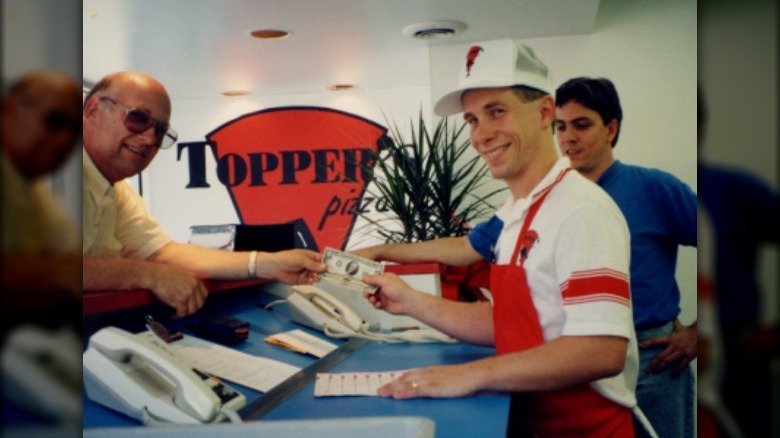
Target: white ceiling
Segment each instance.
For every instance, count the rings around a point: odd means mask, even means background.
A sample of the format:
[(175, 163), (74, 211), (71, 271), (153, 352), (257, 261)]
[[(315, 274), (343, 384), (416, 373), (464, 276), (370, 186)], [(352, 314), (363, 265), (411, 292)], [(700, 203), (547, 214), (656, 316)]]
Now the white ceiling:
[[(470, 42), (503, 37), (519, 39), (560, 35), (586, 34), (593, 31), (600, 0), (199, 0), (83, 0), (83, 71), (85, 83), (90, 83), (111, 72), (130, 69), (150, 73), (165, 85), (174, 100), (214, 98), (224, 91), (237, 89), (250, 90), (254, 96), (325, 92), (328, 86), (337, 83), (353, 83), (362, 89), (378, 89), (429, 84), (428, 45)], [(458, 20), (469, 26), (463, 33), (447, 38), (432, 40), (413, 39), (401, 33), (408, 25), (437, 20)], [(259, 41), (248, 36), (248, 32), (260, 28), (280, 28), (293, 32), (289, 38), (275, 41)]]

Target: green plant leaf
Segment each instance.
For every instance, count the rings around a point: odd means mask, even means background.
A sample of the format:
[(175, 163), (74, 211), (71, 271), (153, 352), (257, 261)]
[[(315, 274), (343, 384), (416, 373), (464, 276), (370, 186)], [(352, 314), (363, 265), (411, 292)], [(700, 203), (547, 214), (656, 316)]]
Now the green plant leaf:
[(362, 212), (356, 212), (367, 221), (359, 231), (366, 233), (375, 233), (387, 242), (413, 242), (441, 237), (460, 236), (467, 234), (469, 223), (493, 211), (496, 197), (506, 190), (505, 185), (478, 195), (492, 181), (485, 164), (479, 156), (466, 157), (471, 145), (468, 139), (462, 140), (466, 123), (451, 126), (447, 118), (442, 119), (429, 130), (421, 110), (418, 117), (409, 121), (408, 140), (396, 124), (389, 124), (388, 137), (373, 158), (374, 166), (372, 170), (374, 178), (366, 192), (377, 198), (382, 198), (388, 210), (380, 220)]

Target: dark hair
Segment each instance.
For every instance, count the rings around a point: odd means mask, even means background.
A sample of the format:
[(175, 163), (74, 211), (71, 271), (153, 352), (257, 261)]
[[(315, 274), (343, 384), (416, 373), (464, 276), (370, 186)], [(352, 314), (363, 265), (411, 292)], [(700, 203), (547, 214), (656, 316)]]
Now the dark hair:
[(105, 77), (99, 81), (91, 88), (87, 94), (84, 99), (84, 103), (85, 107), (89, 99), (98, 92), (104, 90), (108, 89), (113, 84), (115, 77), (114, 75), (110, 75)]
[(546, 92), (537, 89), (522, 85), (516, 85), (512, 87), (512, 88), (515, 93), (520, 100), (525, 103), (533, 102), (542, 98), (548, 95)]
[[(548, 93), (534, 88), (522, 85), (516, 85), (511, 88), (515, 94), (521, 102), (526, 103), (534, 102), (544, 97), (549, 95)], [(551, 131), (555, 133), (556, 126), (554, 122), (551, 125)]]
[(618, 94), (614, 85), (609, 79), (601, 78), (578, 77), (568, 80), (557, 88), (555, 99), (557, 108), (572, 100), (576, 101), (584, 106), (597, 112), (601, 116), (602, 120), (605, 125), (614, 120), (618, 121), (617, 131), (612, 142), (613, 149), (617, 143), (620, 131), (622, 120), (622, 110), (619, 99)]

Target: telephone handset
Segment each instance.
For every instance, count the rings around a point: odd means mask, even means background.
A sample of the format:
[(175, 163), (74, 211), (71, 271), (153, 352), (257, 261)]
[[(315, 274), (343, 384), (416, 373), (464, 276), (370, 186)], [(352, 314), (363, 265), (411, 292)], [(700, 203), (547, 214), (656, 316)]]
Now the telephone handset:
[(360, 316), (335, 296), (314, 286), (306, 285), (298, 285), (293, 287), (287, 301), (291, 308), (292, 317), (293, 321), (313, 328), (335, 336), (355, 334), (364, 330), (368, 324)]
[(294, 286), (286, 301), (290, 306), (293, 321), (324, 332), (326, 335), (336, 338), (359, 337), (381, 342), (404, 342), (419, 343), (436, 342), (455, 343), (457, 340), (435, 329), (413, 329), (400, 332), (386, 333), (371, 331), (370, 325), (353, 310), (333, 295), (315, 286), (303, 285)]
[(95, 333), (90, 339), (87, 351), (83, 354), (84, 380), (87, 394), (90, 399), (143, 421), (147, 424), (157, 422), (192, 423), (217, 421), (222, 419), (221, 413), (233, 419), (237, 418), (234, 411), (244, 406), (246, 397), (210, 376), (197, 370), (166, 347), (163, 341), (156, 338), (142, 338), (115, 327), (107, 327)]
[(55, 329), (26, 324), (12, 329), (6, 336), (0, 355), (4, 379), (3, 392), (6, 401), (36, 413), (69, 425), (80, 423), (82, 419), (81, 388), (81, 340), (74, 329), (66, 326)]

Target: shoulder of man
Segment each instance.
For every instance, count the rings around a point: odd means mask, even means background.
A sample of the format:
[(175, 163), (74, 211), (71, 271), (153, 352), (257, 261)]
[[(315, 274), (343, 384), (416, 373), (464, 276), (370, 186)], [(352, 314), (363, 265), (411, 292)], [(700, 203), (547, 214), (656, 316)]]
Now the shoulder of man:
[(663, 192), (671, 190), (678, 191), (692, 192), (690, 186), (675, 175), (667, 171), (660, 169), (635, 165), (623, 164), (625, 170), (634, 183), (640, 186), (637, 188), (647, 193), (657, 192)]

